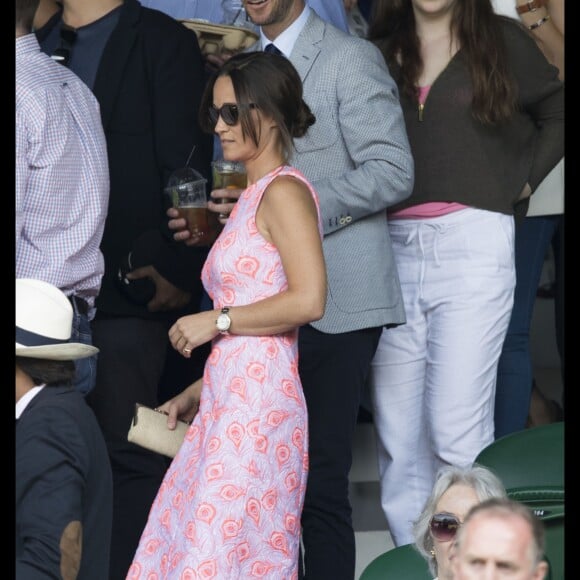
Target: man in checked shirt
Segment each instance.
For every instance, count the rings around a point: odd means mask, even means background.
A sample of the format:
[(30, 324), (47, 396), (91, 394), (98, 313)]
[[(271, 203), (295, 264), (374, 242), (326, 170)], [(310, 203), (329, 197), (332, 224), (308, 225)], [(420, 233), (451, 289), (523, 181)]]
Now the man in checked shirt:
[[(72, 303), (74, 313), (72, 341), (92, 344), (90, 320), (94, 315), (94, 301), (99, 291), (104, 270), (104, 260), (99, 248), (103, 232), (109, 197), (109, 173), (106, 144), (98, 103), (91, 91), (75, 74), (43, 53), (32, 31), (32, 22), (39, 0), (16, 0), (16, 179), (15, 183), (16, 215), (16, 278), (33, 278), (49, 282), (63, 291)], [(95, 385), (96, 356), (76, 361), (75, 388), (86, 395)]]

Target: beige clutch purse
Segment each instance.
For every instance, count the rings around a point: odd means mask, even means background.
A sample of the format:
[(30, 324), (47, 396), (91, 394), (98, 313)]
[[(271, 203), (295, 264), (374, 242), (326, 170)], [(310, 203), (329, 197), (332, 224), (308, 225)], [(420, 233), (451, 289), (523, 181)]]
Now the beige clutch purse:
[(167, 414), (162, 411), (155, 410), (136, 402), (134, 415), (127, 437), (128, 441), (150, 450), (167, 456), (173, 458), (179, 449), (185, 436), (186, 432), (189, 427), (189, 423), (184, 421), (178, 420), (175, 430), (168, 429), (167, 424)]

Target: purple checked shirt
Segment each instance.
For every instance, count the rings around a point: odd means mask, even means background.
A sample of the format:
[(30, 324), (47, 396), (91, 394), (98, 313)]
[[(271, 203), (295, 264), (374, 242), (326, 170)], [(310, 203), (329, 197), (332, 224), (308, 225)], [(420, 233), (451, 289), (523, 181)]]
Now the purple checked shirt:
[(58, 287), (68, 296), (75, 295), (86, 300), (92, 308), (99, 290), (104, 268), (104, 260), (99, 248), (103, 232), (109, 197), (109, 174), (106, 143), (98, 103), (91, 91), (74, 73), (42, 53), (34, 34), (28, 34), (16, 40), (16, 276), (41, 279)]

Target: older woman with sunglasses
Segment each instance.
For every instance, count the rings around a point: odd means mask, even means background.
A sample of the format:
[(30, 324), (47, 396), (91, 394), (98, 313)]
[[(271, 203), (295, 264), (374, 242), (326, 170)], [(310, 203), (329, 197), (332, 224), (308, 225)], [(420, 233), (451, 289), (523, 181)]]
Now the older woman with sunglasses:
[(495, 474), (486, 467), (475, 465), (467, 467), (444, 466), (439, 471), (431, 494), (413, 529), (416, 548), (427, 561), (431, 572), (438, 577), (434, 580), (452, 580), (451, 553), (456, 533), (471, 507), (487, 499), (494, 497), (507, 498), (504, 486)]

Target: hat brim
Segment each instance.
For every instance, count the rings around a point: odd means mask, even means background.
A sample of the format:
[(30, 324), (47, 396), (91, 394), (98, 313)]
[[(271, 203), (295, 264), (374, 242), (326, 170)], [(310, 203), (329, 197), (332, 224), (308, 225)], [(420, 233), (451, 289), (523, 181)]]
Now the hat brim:
[(74, 360), (84, 358), (95, 355), (99, 352), (98, 348), (88, 345), (80, 343), (68, 343), (55, 345), (51, 345), (30, 347), (21, 345), (16, 342), (16, 356), (52, 360)]

